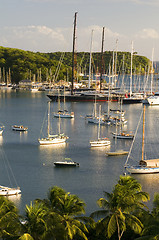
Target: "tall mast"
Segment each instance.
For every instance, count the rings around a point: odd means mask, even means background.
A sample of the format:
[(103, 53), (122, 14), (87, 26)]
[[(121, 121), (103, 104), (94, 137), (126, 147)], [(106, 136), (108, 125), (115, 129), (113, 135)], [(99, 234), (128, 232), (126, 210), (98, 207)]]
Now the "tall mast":
[(90, 55), (89, 68), (89, 77), (88, 88), (90, 88), (91, 76), (91, 70), (92, 56), (92, 45), (93, 33), (93, 29), (91, 33), (91, 38), (90, 51)]
[(151, 95), (152, 95), (153, 81), (153, 61), (154, 51), (154, 47), (152, 50), (152, 56), (151, 69)]
[(102, 42), (101, 55), (101, 67), (100, 80), (100, 92), (102, 87), (102, 82), (103, 68), (103, 55), (104, 41), (104, 33), (105, 27), (103, 27), (102, 36)]
[(130, 98), (132, 94), (132, 68), (133, 64), (132, 66), (133, 58), (133, 43), (132, 41), (132, 45), (131, 56), (131, 69), (130, 82)]
[(116, 88), (117, 81), (116, 77), (117, 69), (117, 56), (118, 42), (118, 38), (116, 41), (116, 48), (115, 61), (115, 86)]
[(99, 119), (98, 132), (98, 141), (100, 138), (100, 128), (101, 114), (101, 104), (99, 107)]
[(76, 36), (76, 28), (77, 16), (77, 12), (75, 12), (74, 20), (74, 24), (73, 39), (73, 45), (72, 60), (72, 80), (71, 91), (71, 95), (73, 95), (74, 82), (75, 74), (74, 76), (75, 64), (75, 50)]
[(49, 138), (50, 130), (50, 100), (48, 103), (48, 136)]
[(142, 160), (144, 160), (144, 142), (145, 128), (145, 106), (144, 104), (143, 115), (143, 130), (142, 143)]

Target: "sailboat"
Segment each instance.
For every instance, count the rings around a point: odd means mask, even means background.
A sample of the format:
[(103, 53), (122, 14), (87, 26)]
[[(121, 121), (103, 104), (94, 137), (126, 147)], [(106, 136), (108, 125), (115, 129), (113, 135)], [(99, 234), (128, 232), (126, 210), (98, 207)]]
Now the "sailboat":
[[(3, 145), (1, 145), (0, 150), (0, 155), (1, 163), (3, 163), (1, 167), (2, 167), (3, 171), (6, 169), (5, 176), (3, 180), (4, 181), (9, 183), (9, 187), (7, 186), (0, 185), (0, 196), (7, 196), (17, 195), (21, 194), (21, 190), (17, 183), (16, 179), (10, 164), (8, 159), (3, 148)], [(4, 174), (2, 174), (1, 179), (3, 175)], [(2, 182), (2, 179), (1, 180)]]
[[(159, 173), (159, 159), (153, 159), (145, 160), (144, 157), (144, 141), (145, 135), (144, 137), (145, 129), (145, 106), (144, 104), (143, 113), (143, 122), (142, 145), (142, 157), (137, 166), (131, 166), (127, 164), (129, 159), (132, 148), (134, 141), (133, 142), (131, 147), (130, 150), (129, 154), (125, 163), (125, 168), (129, 173), (136, 174), (144, 174)], [(140, 119), (141, 121), (141, 116)], [(136, 132), (137, 134), (137, 131)]]
[(69, 111), (65, 109), (65, 87), (64, 90), (64, 94), (63, 98), (64, 104), (64, 108), (62, 111), (60, 108), (60, 96), (58, 93), (58, 98), (59, 108), (58, 112), (54, 113), (54, 117), (59, 118), (59, 117), (62, 118), (74, 118), (74, 112), (67, 112)]
[[(130, 140), (134, 138), (134, 134), (130, 133), (126, 131), (122, 131), (123, 119), (122, 112), (123, 114), (122, 109), (122, 98), (121, 101), (121, 109), (119, 115), (120, 113), (120, 124), (119, 122), (120, 126), (120, 130), (118, 134), (116, 130), (115, 134), (114, 132), (112, 133), (114, 138), (121, 139), (130, 139)], [(116, 123), (117, 125), (117, 122)]]
[(110, 140), (107, 138), (100, 138), (100, 125), (101, 111), (101, 104), (99, 107), (99, 119), (98, 132), (98, 136), (97, 140), (93, 141), (90, 141), (91, 147), (98, 147), (107, 146), (111, 144)]
[(101, 123), (99, 124), (104, 124), (104, 121), (101, 116), (99, 116), (101, 117), (97, 116), (97, 109), (96, 111), (97, 107), (96, 98), (96, 92), (95, 95), (95, 100), (94, 104), (93, 113), (92, 115), (86, 115), (86, 118), (89, 124), (90, 123), (98, 124)]
[(131, 67), (130, 80), (130, 84), (129, 97), (126, 93), (125, 96), (123, 99), (123, 103), (126, 104), (131, 104), (142, 103), (143, 99), (144, 99), (143, 94), (139, 93), (133, 93), (132, 89), (133, 77), (132, 71), (133, 69), (133, 56), (134, 52), (133, 45), (133, 41), (132, 43), (131, 58)]
[(63, 134), (65, 133), (61, 134), (60, 131), (60, 117), (59, 120), (59, 133), (56, 135), (51, 135), (50, 132), (50, 101), (48, 101), (48, 124), (47, 133), (47, 137), (38, 139), (38, 140), (40, 144), (40, 145), (44, 145), (57, 144), (65, 143), (68, 138), (68, 137)]

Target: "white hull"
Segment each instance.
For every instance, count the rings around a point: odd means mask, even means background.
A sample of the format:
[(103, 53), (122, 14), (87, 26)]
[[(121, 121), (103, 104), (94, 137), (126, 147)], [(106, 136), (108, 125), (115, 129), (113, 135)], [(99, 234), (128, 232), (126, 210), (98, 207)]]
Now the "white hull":
[(126, 167), (126, 169), (129, 173), (134, 174), (146, 174), (159, 173), (159, 167), (149, 167), (135, 166), (134, 167), (132, 166), (130, 167)]
[(39, 139), (40, 146), (41, 145), (47, 145), (56, 144), (65, 143), (66, 142), (66, 138), (41, 138), (43, 139)]
[(108, 140), (97, 140), (95, 141), (90, 141), (91, 147), (99, 147), (108, 146), (112, 143)]
[(150, 105), (159, 105), (159, 96), (150, 96), (152, 97), (148, 97), (147, 100)]
[(21, 193), (21, 192), (20, 188), (10, 188), (2, 186), (0, 186), (0, 195), (2, 196), (6, 196), (17, 195)]

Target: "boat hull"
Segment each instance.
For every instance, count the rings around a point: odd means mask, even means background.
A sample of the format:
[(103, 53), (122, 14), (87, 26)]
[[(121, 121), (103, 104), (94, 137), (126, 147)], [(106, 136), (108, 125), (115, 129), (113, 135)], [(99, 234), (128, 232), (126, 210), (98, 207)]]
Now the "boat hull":
[(147, 99), (148, 103), (151, 105), (159, 105), (159, 96), (152, 96), (148, 98)]
[(27, 131), (29, 129), (27, 127), (19, 126), (12, 126), (12, 130), (15, 131)]
[(127, 155), (128, 153), (128, 151), (116, 151), (114, 152), (107, 152), (105, 153), (109, 156), (114, 156), (123, 155)]
[(133, 104), (142, 103), (143, 99), (144, 98), (139, 99), (141, 98), (123, 98), (123, 104)]
[(112, 143), (108, 140), (98, 140), (96, 141), (90, 141), (91, 147), (99, 147), (108, 146)]
[(67, 142), (66, 141), (66, 139), (64, 138), (57, 138), (53, 139), (47, 138), (49, 139), (45, 138), (44, 139), (40, 139), (38, 140), (41, 146), (42, 145), (46, 145), (59, 144)]
[[(65, 99), (66, 101), (75, 102), (94, 102), (95, 98), (95, 95), (85, 95), (79, 94), (76, 94), (72, 95), (65, 95)], [(108, 101), (108, 95), (99, 95), (101, 96), (96, 95), (96, 101), (102, 101), (100, 102), (105, 101), (103, 102)], [(48, 97), (53, 101), (58, 101), (58, 95), (47, 94), (47, 98)], [(118, 101), (119, 97), (115, 96), (113, 97), (111, 97), (111, 101)], [(64, 101), (64, 97), (62, 96), (60, 96), (60, 100), (63, 101)]]
[(59, 117), (62, 118), (74, 118), (74, 115), (68, 114), (54, 114), (54, 117), (59, 118)]
[(0, 196), (8, 196), (21, 194), (21, 192), (20, 188), (10, 188), (2, 186), (0, 186)]
[(54, 165), (58, 167), (74, 167), (79, 166), (79, 163), (73, 162), (54, 162)]
[(146, 174), (159, 173), (159, 167), (143, 167), (137, 166), (135, 167), (126, 167), (126, 169), (129, 173), (134, 174)]
[(89, 117), (91, 118), (87, 118), (88, 123), (98, 124), (101, 123), (99, 124), (104, 124), (104, 122), (101, 118), (100, 121), (98, 117)]
[(112, 133), (114, 138), (121, 139), (127, 139), (132, 140), (134, 136), (132, 135), (124, 135), (120, 134)]

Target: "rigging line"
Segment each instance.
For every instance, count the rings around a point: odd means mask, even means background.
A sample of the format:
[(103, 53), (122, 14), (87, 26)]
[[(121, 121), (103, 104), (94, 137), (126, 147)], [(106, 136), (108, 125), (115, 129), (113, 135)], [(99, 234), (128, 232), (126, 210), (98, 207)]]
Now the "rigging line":
[(64, 57), (65, 53), (66, 52), (62, 52), (60, 59), (58, 63), (58, 65), (56, 69), (55, 76), (57, 75), (58, 70), (60, 67)]
[(135, 141), (138, 130), (142, 117), (143, 113), (143, 109), (140, 115), (140, 118), (137, 126), (133, 140), (130, 148), (129, 153), (126, 160), (124, 167), (128, 166), (127, 165), (127, 163), (129, 159), (132, 149), (133, 145)]
[(56, 69), (56, 70), (54, 77), (55, 82), (56, 81), (58, 77), (61, 66), (65, 55), (65, 53), (64, 51), (61, 55), (58, 65)]
[(12, 170), (11, 166), (5, 153), (2, 146), (1, 147), (0, 151), (1, 153), (3, 162), (7, 173), (8, 177), (11, 187), (13, 187), (13, 184), (11, 180), (11, 175), (13, 179), (16, 186), (18, 187), (18, 185), (14, 174)]
[(48, 110), (47, 108), (45, 111), (45, 113), (42, 125), (40, 132), (40, 134), (39, 139), (42, 135), (42, 132), (44, 128), (44, 125), (46, 121), (46, 118)]

